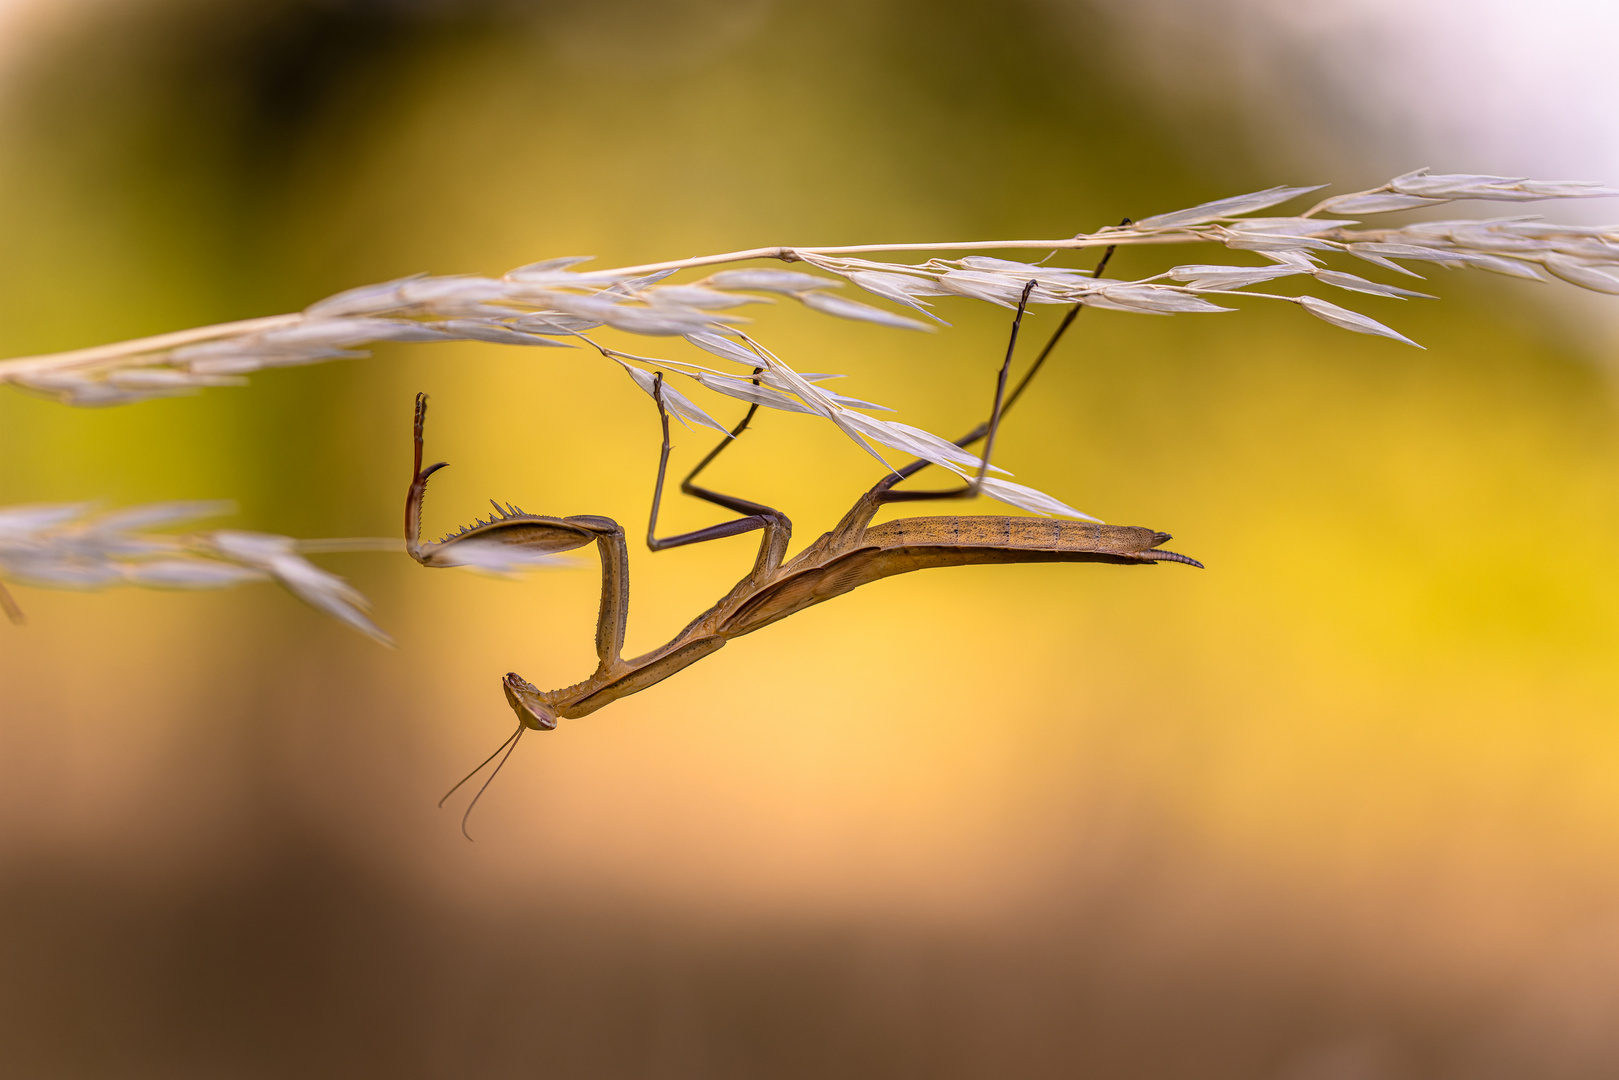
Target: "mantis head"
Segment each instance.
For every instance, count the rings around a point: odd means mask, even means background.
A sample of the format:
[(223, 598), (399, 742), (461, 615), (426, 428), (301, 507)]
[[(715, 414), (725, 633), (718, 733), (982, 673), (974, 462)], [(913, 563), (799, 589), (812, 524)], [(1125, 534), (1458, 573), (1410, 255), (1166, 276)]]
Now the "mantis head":
[(557, 725), (557, 717), (540, 690), (513, 672), (508, 672), (503, 679), (503, 688), (507, 699), (522, 726), (533, 730), (554, 730)]

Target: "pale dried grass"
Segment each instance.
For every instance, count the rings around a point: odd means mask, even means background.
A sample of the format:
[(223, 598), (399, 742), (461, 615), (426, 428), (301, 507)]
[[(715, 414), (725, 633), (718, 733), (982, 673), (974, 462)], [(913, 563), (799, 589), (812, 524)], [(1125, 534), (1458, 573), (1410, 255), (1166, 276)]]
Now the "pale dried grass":
[[(1421, 278), (1407, 263), (1484, 270), (1539, 282), (1554, 277), (1586, 289), (1619, 295), (1619, 226), (1550, 225), (1533, 216), (1452, 219), (1376, 229), (1350, 218), (1441, 206), (1460, 201), (1525, 202), (1619, 195), (1595, 182), (1433, 173), (1422, 168), (1372, 189), (1326, 198), (1296, 216), (1253, 217), (1320, 187), (1275, 187), (1066, 238), (812, 247), (767, 247), (609, 270), (576, 270), (588, 257), (553, 258), (514, 269), (501, 277), (420, 275), (342, 292), (294, 313), (221, 324), (85, 349), (0, 361), (0, 381), (72, 405), (114, 405), (244, 383), (252, 371), (366, 356), (363, 347), (377, 343), (467, 340), (546, 348), (584, 347), (617, 364), (649, 396), (660, 381), (663, 404), (685, 423), (728, 430), (667, 380), (678, 375), (711, 393), (827, 421), (880, 461), (880, 446), (919, 457), (968, 478), (981, 466), (978, 457), (923, 429), (869, 414), (888, 408), (837, 393), (822, 385), (834, 375), (800, 373), (745, 330), (738, 308), (789, 300), (826, 315), (914, 331), (949, 325), (933, 310), (940, 299), (965, 298), (1014, 309), (1030, 284), (1027, 302), (1163, 315), (1229, 312), (1221, 300), (1252, 298), (1290, 303), (1337, 327), (1417, 345), (1409, 337), (1363, 314), (1313, 295), (1257, 291), (1253, 287), (1290, 279), (1343, 291), (1403, 299), (1433, 296), (1329, 267), (1326, 259), (1345, 256), (1406, 277)], [(382, 641), (357, 592), (300, 558), (298, 541), (261, 534), (219, 532), (172, 536), (130, 531), (196, 516), (199, 504), (164, 503), (91, 518), (79, 504), (0, 510), (0, 575), (31, 584), (83, 588), (118, 583), (202, 589), (271, 578), (322, 610)], [(1136, 280), (1100, 279), (1087, 270), (1050, 264), (1060, 255), (1094, 248), (1209, 243), (1256, 256), (1259, 262), (1182, 264)], [(593, 336), (603, 329), (688, 343), (726, 365), (625, 352)], [(1089, 517), (1044, 492), (992, 476), (983, 482), (984, 493), (1030, 513)], [(856, 301), (832, 291), (850, 283), (907, 313)], [(805, 264), (819, 274), (759, 267), (713, 268), (765, 259)], [(935, 253), (919, 264), (874, 260), (868, 254)], [(1046, 251), (1035, 263), (973, 252)], [(387, 541), (312, 541), (308, 545), (388, 545)], [(672, 277), (701, 269), (707, 276), (678, 283)]]

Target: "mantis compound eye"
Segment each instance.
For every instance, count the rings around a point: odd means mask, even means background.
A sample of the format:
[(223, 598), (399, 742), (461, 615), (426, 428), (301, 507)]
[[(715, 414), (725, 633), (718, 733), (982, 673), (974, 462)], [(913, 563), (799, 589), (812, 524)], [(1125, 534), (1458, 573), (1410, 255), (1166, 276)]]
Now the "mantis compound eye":
[(508, 672), (503, 680), (503, 688), (508, 702), (516, 714), (519, 721), (524, 727), (536, 730), (554, 730), (557, 725), (556, 715), (545, 701), (537, 687), (523, 679), (514, 672)]

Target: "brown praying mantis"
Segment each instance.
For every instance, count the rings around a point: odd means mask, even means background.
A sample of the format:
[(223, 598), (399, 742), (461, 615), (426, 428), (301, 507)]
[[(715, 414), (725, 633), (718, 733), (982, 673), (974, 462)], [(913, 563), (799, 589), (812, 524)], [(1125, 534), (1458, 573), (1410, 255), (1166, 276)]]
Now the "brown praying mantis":
[(461, 545), (497, 544), (519, 549), (525, 555), (548, 555), (597, 544), (603, 577), (596, 633), (597, 668), (586, 680), (544, 692), (512, 671), (503, 676), (504, 693), (519, 722), (518, 730), (455, 787), (460, 787), (504, 750), (508, 757), (525, 730), (553, 730), (561, 718), (581, 718), (620, 698), (645, 690), (720, 649), (729, 641), (882, 578), (931, 567), (1034, 562), (1089, 562), (1137, 566), (1169, 561), (1202, 567), (1195, 559), (1159, 548), (1171, 536), (1151, 529), (1066, 520), (997, 516), (938, 516), (903, 518), (872, 526), (872, 518), (887, 503), (974, 497), (988, 470), (999, 425), (1081, 309), (1075, 305), (1010, 396), (1005, 388), (1032, 279), (1019, 302), (1006, 354), (999, 371), (990, 419), (955, 443), (965, 449), (983, 438), (985, 446), (976, 477), (959, 487), (943, 490), (895, 490), (895, 486), (930, 464), (920, 459), (882, 478), (859, 498), (836, 526), (789, 560), (786, 556), (793, 526), (786, 515), (771, 507), (697, 486), (694, 481), (750, 424), (758, 405), (684, 478), (680, 491), (742, 515), (736, 519), (671, 537), (658, 538), (656, 528), (671, 447), (668, 412), (663, 403), (661, 373), (653, 381), (663, 438), (647, 534), (647, 546), (656, 551), (757, 531), (763, 533), (752, 569), (727, 593), (666, 644), (632, 660), (621, 657), (628, 614), (628, 550), (623, 528), (610, 518), (588, 515), (549, 518), (495, 503), (495, 514), (435, 543), (420, 541), (421, 508), (429, 478), (446, 463), (422, 467), (427, 395), (418, 393), (415, 406), (414, 473), (404, 508), (407, 552), (426, 567), (454, 566)]

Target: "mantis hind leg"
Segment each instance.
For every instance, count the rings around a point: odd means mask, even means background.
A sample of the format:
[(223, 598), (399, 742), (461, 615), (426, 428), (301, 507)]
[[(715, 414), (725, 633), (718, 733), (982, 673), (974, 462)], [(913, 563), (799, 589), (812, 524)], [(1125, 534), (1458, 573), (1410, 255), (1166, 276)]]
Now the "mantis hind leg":
[[(1012, 358), (1013, 348), (1017, 348), (1018, 324), (1023, 321), (1023, 312), (1034, 284), (1030, 282), (1026, 287), (1012, 323), (1012, 333), (996, 384), (996, 399), (988, 419), (954, 442), (964, 450), (985, 437), (990, 440), (984, 449), (983, 465), (979, 466), (978, 481), (982, 481), (989, 468), (989, 456), (1002, 420), (1018, 401), (1064, 336), (1085, 307), (1083, 301), (1072, 306), (1023, 376), (1002, 403), (1002, 392)], [(857, 511), (871, 499), (871, 505), (861, 528), (884, 502), (915, 502), (922, 499), (961, 499), (979, 493), (975, 483), (935, 492), (924, 491), (906, 492), (889, 491), (897, 484), (934, 464), (924, 458), (919, 458), (877, 481), (855, 507)], [(1116, 248), (1110, 245), (1091, 271), (1091, 278), (1098, 279), (1105, 273)], [(1128, 217), (1120, 222), (1120, 228), (1131, 222)]]
[[(1013, 322), (1005, 357), (998, 372), (990, 419), (956, 442), (963, 449), (982, 438), (987, 440), (976, 477), (960, 487), (940, 490), (891, 490), (901, 481), (910, 477), (931, 463), (924, 459), (918, 459), (884, 477), (860, 497), (829, 535), (833, 548), (841, 548), (854, 542), (861, 536), (882, 505), (886, 503), (970, 498), (977, 495), (989, 468), (995, 435), (1009, 403), (1006, 396), (1007, 380), (1016, 346), (1022, 318), (1036, 281), (1031, 278), (1024, 287)], [(1013, 397), (1021, 393), (1033, 372), (1032, 368), (1014, 392)], [(1042, 360), (1057, 341), (1055, 336), (1040, 356)], [(1068, 324), (1067, 320), (1058, 332), (1058, 337)]]
[[(1002, 398), (1010, 363), (1017, 339), (1022, 314), (1033, 284), (1032, 280), (1026, 288), (1011, 330), (1007, 354), (997, 379), (997, 391), (990, 418), (954, 442), (964, 449), (987, 437), (988, 441), (978, 477), (980, 483), (987, 471), (995, 434), (1002, 419), (1021, 397), (1084, 307), (1082, 301), (1073, 305), (1014, 388)], [(890, 502), (965, 498), (977, 494), (978, 482), (971, 482), (963, 487), (938, 491), (892, 491), (895, 486), (933, 463), (925, 459), (918, 459), (882, 478), (858, 500), (833, 532), (840, 540), (864, 530), (883, 504)], [(1090, 274), (1093, 279), (1101, 278), (1117, 247), (1109, 245)], [(1131, 224), (1128, 217), (1121, 222), (1121, 226)]]
[(989, 469), (995, 440), (1005, 409), (1007, 383), (1023, 317), (1037, 280), (1031, 278), (1024, 287), (1014, 317), (1004, 358), (998, 372), (990, 417), (985, 425), (981, 436), (975, 431), (969, 441), (976, 441), (979, 436), (986, 440), (976, 476), (961, 487), (948, 489), (919, 491), (910, 490), (898, 491), (891, 490), (895, 483), (925, 466), (925, 461), (914, 462), (908, 469), (884, 478), (873, 490), (879, 503), (970, 498), (978, 494)]

